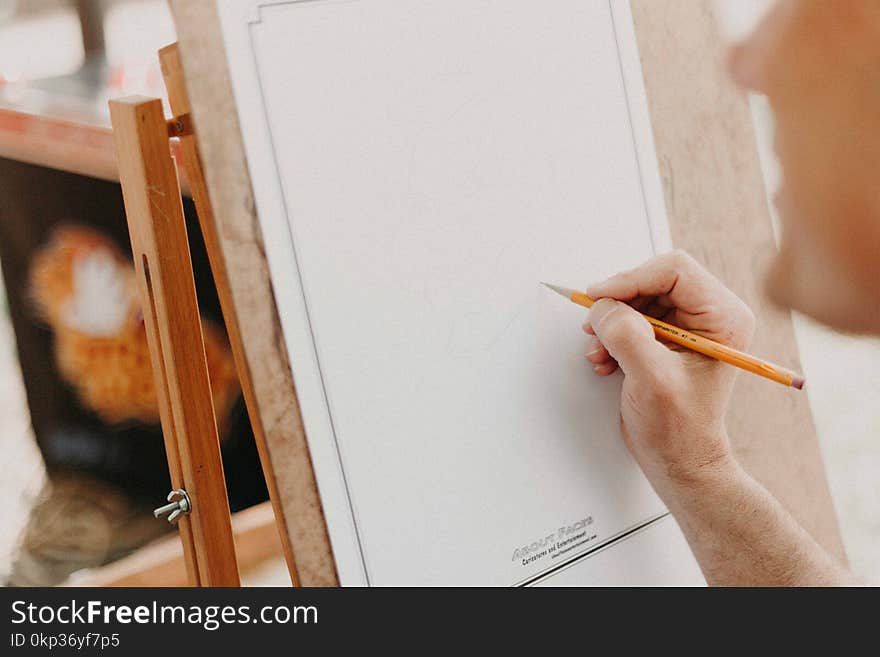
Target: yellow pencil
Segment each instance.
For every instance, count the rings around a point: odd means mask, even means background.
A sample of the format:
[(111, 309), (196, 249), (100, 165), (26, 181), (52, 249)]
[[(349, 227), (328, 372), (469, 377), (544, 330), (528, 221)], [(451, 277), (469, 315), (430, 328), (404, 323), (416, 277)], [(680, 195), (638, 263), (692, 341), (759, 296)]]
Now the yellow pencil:
[[(646, 319), (652, 326), (657, 337), (677, 344), (702, 354), (785, 385), (802, 390), (806, 380), (801, 376), (790, 371), (704, 337), (643, 314)], [(547, 287), (577, 304), (589, 308), (593, 305), (594, 300), (584, 293), (553, 285), (542, 283)]]

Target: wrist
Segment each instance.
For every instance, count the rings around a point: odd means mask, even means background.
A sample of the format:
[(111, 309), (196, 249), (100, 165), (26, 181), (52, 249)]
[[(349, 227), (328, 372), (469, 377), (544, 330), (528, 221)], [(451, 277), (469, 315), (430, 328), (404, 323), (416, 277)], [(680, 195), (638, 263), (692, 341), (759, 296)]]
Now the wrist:
[(699, 440), (701, 445), (712, 446), (700, 454), (670, 462), (667, 468), (667, 476), (673, 486), (684, 489), (694, 489), (703, 490), (716, 488), (719, 484), (727, 482), (738, 477), (742, 470), (730, 450), (726, 435), (722, 434)]
[(670, 441), (674, 453), (655, 452), (652, 456), (642, 461), (643, 467), (657, 492), (668, 506), (672, 507), (680, 500), (688, 500), (708, 495), (737, 481), (744, 473), (734, 457), (729, 445), (726, 432), (722, 429), (697, 436), (688, 436), (687, 440), (678, 439)]

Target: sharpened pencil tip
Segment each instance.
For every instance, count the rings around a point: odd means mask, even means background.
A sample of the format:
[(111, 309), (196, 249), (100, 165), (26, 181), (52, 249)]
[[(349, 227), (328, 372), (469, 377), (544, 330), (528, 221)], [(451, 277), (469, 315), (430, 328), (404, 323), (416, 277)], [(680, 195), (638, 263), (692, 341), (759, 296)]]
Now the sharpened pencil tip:
[(541, 283), (541, 284), (557, 293), (562, 296), (570, 299), (574, 291), (570, 289), (558, 286), (544, 282)]

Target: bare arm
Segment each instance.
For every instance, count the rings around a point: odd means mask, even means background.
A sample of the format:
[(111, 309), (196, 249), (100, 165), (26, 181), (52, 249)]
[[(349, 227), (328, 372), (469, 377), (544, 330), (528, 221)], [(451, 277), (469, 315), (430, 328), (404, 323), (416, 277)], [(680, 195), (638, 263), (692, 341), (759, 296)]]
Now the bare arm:
[(620, 369), (625, 374), (620, 407), (623, 438), (654, 488), (678, 521), (710, 585), (852, 585), (858, 582), (813, 540), (778, 501), (735, 462), (723, 423), (736, 371), (730, 366), (656, 340), (650, 325), (633, 308), (739, 349), (747, 349), (753, 333), (754, 316), (738, 298), (688, 256), (680, 252), (659, 257), (590, 288), (587, 292), (598, 299), (583, 330), (592, 336), (586, 354), (597, 375), (606, 376)]
[(689, 543), (709, 584), (716, 586), (846, 586), (857, 585), (858, 581), (829, 555), (792, 517), (769, 492), (736, 464), (732, 462), (721, 468), (713, 468), (701, 474), (697, 480), (679, 484), (664, 496)]

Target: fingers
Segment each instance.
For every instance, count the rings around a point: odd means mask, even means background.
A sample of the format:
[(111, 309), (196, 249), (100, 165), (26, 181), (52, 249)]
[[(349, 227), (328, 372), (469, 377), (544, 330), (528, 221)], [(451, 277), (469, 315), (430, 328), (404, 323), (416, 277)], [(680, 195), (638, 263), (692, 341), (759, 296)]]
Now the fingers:
[[(606, 376), (612, 374), (618, 367), (617, 363), (611, 356), (607, 350), (596, 337), (591, 334), (592, 337), (588, 338), (585, 354), (585, 358), (592, 367), (595, 373), (601, 376)], [(584, 332), (588, 332), (588, 328), (591, 329), (591, 325), (588, 322), (583, 325)]]
[(605, 363), (599, 364), (593, 366), (594, 372), (599, 376), (605, 377), (610, 375), (617, 371), (618, 367), (617, 362), (612, 359)]
[(634, 269), (621, 273), (588, 288), (587, 293), (595, 299), (610, 298), (628, 302), (641, 311), (687, 329), (698, 331), (711, 339), (742, 349), (749, 347), (754, 328), (754, 316), (745, 304), (731, 291), (682, 250), (659, 256)]
[(588, 341), (587, 349), (585, 356), (588, 361), (594, 364), (600, 364), (610, 359), (610, 355), (607, 350), (596, 337), (591, 337)]
[(630, 303), (630, 305), (643, 314), (659, 319), (664, 319), (670, 316), (675, 311), (675, 307), (671, 304), (666, 296), (646, 299), (647, 303), (643, 304), (641, 308), (636, 307), (634, 304)]
[[(668, 366), (671, 353), (656, 340), (652, 328), (643, 316), (627, 305), (610, 299), (599, 299), (591, 309), (590, 324), (603, 349), (593, 349), (592, 357), (587, 357), (600, 374), (613, 372), (616, 365), (612, 368), (610, 363), (616, 362), (626, 375), (659, 372)], [(609, 359), (603, 357), (602, 350), (608, 353)]]
[(715, 302), (719, 294), (732, 295), (717, 279), (702, 268), (693, 258), (683, 251), (676, 251), (655, 257), (637, 268), (617, 274), (603, 282), (588, 288), (587, 293), (594, 298), (612, 298), (623, 301), (629, 301), (643, 297), (667, 297), (663, 300), (671, 306), (690, 312), (696, 312), (707, 304)]

